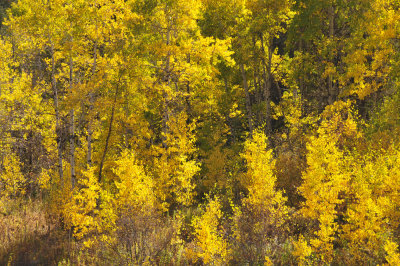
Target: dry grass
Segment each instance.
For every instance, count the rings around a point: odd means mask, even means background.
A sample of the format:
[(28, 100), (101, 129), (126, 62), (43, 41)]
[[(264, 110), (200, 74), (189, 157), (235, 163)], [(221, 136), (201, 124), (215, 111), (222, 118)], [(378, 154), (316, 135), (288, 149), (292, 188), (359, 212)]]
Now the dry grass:
[(58, 260), (64, 255), (68, 247), (68, 243), (64, 241), (69, 238), (63, 231), (58, 228), (57, 223), (51, 222), (46, 216), (43, 204), (38, 201), (22, 200), (16, 200), (3, 203), (3, 211), (0, 215), (0, 265), (6, 265), (9, 263), (12, 265), (56, 265)]

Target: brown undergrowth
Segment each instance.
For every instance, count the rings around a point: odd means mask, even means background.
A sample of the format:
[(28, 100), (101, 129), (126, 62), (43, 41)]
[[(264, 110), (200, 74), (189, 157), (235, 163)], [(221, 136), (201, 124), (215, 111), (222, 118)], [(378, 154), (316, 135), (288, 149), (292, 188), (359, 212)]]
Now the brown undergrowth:
[(56, 265), (60, 258), (64, 256), (70, 247), (68, 240), (68, 234), (60, 229), (59, 222), (47, 216), (42, 203), (37, 200), (33, 201), (29, 200), (11, 200), (6, 202), (2, 202), (3, 207), (0, 216), (0, 265)]

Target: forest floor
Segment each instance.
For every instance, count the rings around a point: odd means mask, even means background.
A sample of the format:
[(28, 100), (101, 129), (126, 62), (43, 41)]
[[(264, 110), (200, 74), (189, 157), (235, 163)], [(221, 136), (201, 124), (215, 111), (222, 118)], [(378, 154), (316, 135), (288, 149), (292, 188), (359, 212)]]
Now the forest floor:
[(52, 222), (51, 217), (46, 217), (46, 212), (43, 203), (39, 200), (32, 201), (30, 200), (21, 200), (17, 201), (10, 201), (5, 204), (5, 208), (0, 213), (0, 249), (0, 265), (57, 265), (59, 262), (71, 248), (71, 241), (68, 241), (68, 235), (65, 231), (61, 230), (56, 221)]

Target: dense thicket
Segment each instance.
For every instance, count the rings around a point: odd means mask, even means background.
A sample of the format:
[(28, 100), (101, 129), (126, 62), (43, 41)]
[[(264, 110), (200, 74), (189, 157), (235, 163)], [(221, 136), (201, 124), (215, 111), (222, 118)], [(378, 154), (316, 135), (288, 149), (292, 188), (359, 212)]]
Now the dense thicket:
[(400, 219), (400, 2), (396, 0), (177, 0), (12, 0), (0, 2), (0, 231), (0, 263), (51, 264), (180, 264), (239, 265), (243, 264), (326, 265), (400, 264)]

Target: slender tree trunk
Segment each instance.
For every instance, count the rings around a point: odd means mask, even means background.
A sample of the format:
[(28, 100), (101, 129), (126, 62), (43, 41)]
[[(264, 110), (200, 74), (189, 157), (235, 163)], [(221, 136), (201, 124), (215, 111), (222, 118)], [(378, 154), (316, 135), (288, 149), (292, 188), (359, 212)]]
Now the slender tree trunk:
[[(192, 108), (190, 102), (190, 83), (191, 82), (187, 81), (186, 88), (186, 92), (187, 94), (185, 98), (186, 104), (186, 111), (189, 117), (190, 112), (191, 114)], [(187, 57), (187, 61), (190, 65), (190, 54), (188, 54)]]
[[(302, 74), (299, 78), (299, 85), (300, 93), (304, 93), (304, 79)], [(299, 45), (299, 49), (302, 54), (303, 52), (303, 41), (301, 38)], [(297, 88), (295, 88), (294, 91), (294, 96), (297, 97), (298, 93)], [(301, 65), (302, 73), (304, 73), (304, 64), (302, 63)]]
[(76, 181), (75, 161), (75, 128), (74, 123), (75, 125), (74, 109), (71, 109), (70, 112), (70, 160), (71, 174), (71, 178), (72, 188), (74, 188)]
[[(336, 91), (335, 87), (333, 83), (333, 78), (331, 73), (329, 76), (328, 82), (329, 90), (328, 95), (329, 93), (328, 102), (329, 104), (333, 104), (336, 99)], [(332, 4), (329, 8), (329, 36), (332, 41), (334, 37), (334, 22), (335, 10), (333, 5)], [(333, 64), (333, 54), (332, 49), (329, 53), (329, 59), (332, 64)]]
[[(168, 123), (170, 114), (169, 105), (169, 96), (168, 94), (165, 90), (163, 93), (164, 103), (164, 107), (162, 121), (162, 144), (165, 149), (167, 146), (166, 141), (166, 136), (168, 132)], [(165, 65), (163, 81), (167, 83), (167, 86), (170, 86), (171, 80), (170, 57), (171, 55), (169, 50), (168, 49), (167, 55), (165, 59)], [(167, 29), (166, 34), (166, 44), (169, 49), (171, 35), (170, 22), (168, 21)], [(165, 11), (167, 11), (167, 6), (166, 4)]]
[(245, 92), (247, 113), (249, 130), (250, 132), (250, 136), (252, 136), (253, 132), (253, 124), (252, 119), (253, 115), (252, 112), (250, 95), (248, 85), (247, 78), (243, 63), (240, 64), (241, 75), (242, 73), (243, 85)]
[(118, 91), (119, 83), (116, 88), (114, 97), (113, 102), (111, 113), (110, 121), (108, 129), (107, 137), (106, 138), (105, 145), (101, 160), (99, 168), (99, 173), (98, 180), (99, 184), (102, 180), (102, 172), (104, 164), (104, 163), (108, 149), (110, 139), (112, 132), (112, 128), (114, 119), (115, 109), (118, 93)]
[[(261, 89), (261, 82), (259, 73), (260, 73), (259, 67), (259, 63), (257, 54), (256, 41), (256, 37), (254, 34), (252, 38), (253, 44), (253, 53), (254, 73), (254, 77), (253, 75), (254, 82), (256, 101), (257, 105), (261, 105), (263, 96), (263, 89)], [(257, 113), (257, 121), (262, 121), (262, 113), (258, 112)]]
[[(92, 165), (92, 138), (93, 132), (92, 127), (92, 123), (89, 116), (88, 127), (87, 146), (87, 164), (90, 168)], [(97, 66), (97, 40), (94, 41), (93, 59), (92, 74), (92, 78), (95, 75)], [(89, 104), (90, 102), (89, 110), (89, 114), (92, 112), (93, 108), (94, 101), (94, 97), (93, 92), (89, 92)]]
[(269, 40), (268, 45), (268, 66), (265, 59), (265, 52), (263, 34), (261, 33), (258, 35), (260, 36), (261, 46), (263, 71), (264, 89), (264, 97), (266, 102), (265, 119), (266, 124), (265, 128), (265, 132), (268, 136), (271, 131), (271, 105), (270, 101), (271, 101), (270, 97), (271, 91), (271, 65), (270, 67), (272, 56), (272, 50), (271, 43)]
[[(301, 71), (302, 75), (299, 78), (299, 88), (300, 92), (299, 93), (296, 87), (294, 90), (294, 96), (295, 98), (300, 97), (300, 103), (301, 113), (303, 113), (304, 109), (303, 95), (305, 95), (304, 86), (304, 76), (303, 78), (304, 72), (304, 63), (302, 60), (301, 67)], [(300, 39), (299, 49), (302, 54), (303, 52), (303, 41), (304, 40)]]
[[(233, 125), (232, 120), (228, 115), (226, 118), (226, 124), (229, 128), (230, 132), (231, 137), (232, 136), (234, 144), (236, 141), (236, 131), (234, 127), (234, 123)], [(226, 77), (224, 79), (225, 92), (227, 92), (228, 94), (229, 90), (228, 81)]]
[[(75, 130), (74, 126), (75, 122), (74, 114), (74, 110), (73, 107), (70, 111), (70, 160), (71, 176), (71, 180), (72, 188), (74, 188), (76, 182), (75, 163)], [(69, 76), (70, 74), (69, 81), (70, 90), (72, 93), (73, 87), (73, 63), (72, 54), (71, 54), (70, 58), (70, 62), (69, 66), (70, 70)]]
[(57, 144), (58, 156), (58, 160), (59, 166), (58, 164), (59, 175), (61, 182), (62, 187), (64, 185), (63, 174), (63, 170), (62, 149), (62, 138), (60, 120), (59, 106), (58, 97), (58, 90), (55, 77), (55, 70), (54, 45), (52, 41), (50, 39), (51, 51), (51, 60), (52, 64), (51, 79), (51, 83), (53, 91), (53, 95), (54, 105), (56, 117), (56, 126)]
[(163, 92), (164, 104), (163, 108), (162, 125), (162, 146), (165, 148), (167, 148), (166, 140), (166, 136), (168, 133), (168, 123), (170, 114), (169, 113), (169, 103), (168, 94), (165, 92)]

